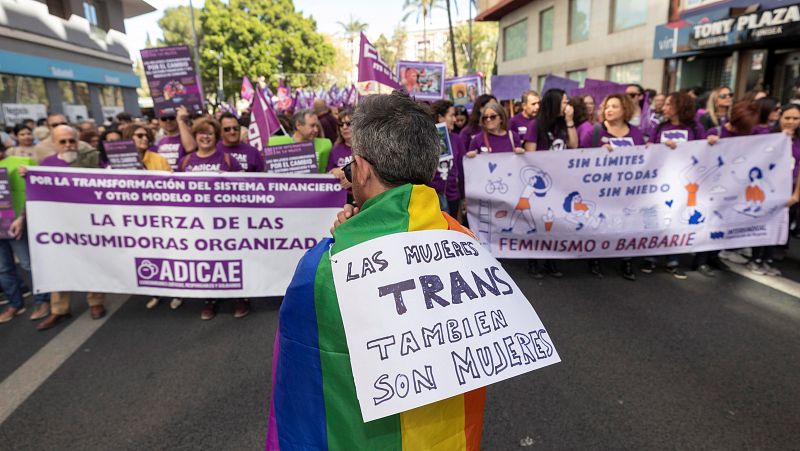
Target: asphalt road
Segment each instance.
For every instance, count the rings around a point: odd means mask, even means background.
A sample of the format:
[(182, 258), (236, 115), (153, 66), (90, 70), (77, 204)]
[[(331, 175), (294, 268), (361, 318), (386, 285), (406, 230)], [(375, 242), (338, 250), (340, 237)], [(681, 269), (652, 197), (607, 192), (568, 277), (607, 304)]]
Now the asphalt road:
[[(690, 271), (688, 280), (680, 281), (660, 271), (631, 283), (615, 275), (609, 263), (605, 280), (592, 279), (581, 262), (567, 263), (565, 279), (531, 280), (521, 262), (504, 263), (542, 318), (562, 358), (562, 363), (491, 386), (485, 413), (483, 450), (667, 449), (800, 449), (800, 300), (730, 272), (710, 281)], [(131, 297), (86, 340), (66, 345), (91, 324), (84, 303), (73, 300), (74, 320), (54, 330), (38, 333), (26, 316), (0, 326), (0, 407), (10, 413), (0, 425), (0, 450), (263, 450), (269, 396), (271, 356), (280, 298), (258, 300), (251, 316), (235, 321), (227, 308), (213, 321), (201, 322), (199, 302), (172, 312), (166, 305), (147, 311), (142, 297)], [(33, 391), (18, 407), (8, 401), (16, 391)], [(800, 265), (794, 260), (784, 263), (795, 272)], [(65, 359), (48, 377), (48, 368)]]

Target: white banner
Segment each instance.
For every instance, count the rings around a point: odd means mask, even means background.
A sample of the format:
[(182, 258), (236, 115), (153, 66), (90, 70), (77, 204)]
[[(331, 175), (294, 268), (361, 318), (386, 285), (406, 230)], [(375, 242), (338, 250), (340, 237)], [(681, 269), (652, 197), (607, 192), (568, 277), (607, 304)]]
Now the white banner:
[(549, 335), (530, 303), (499, 263), (474, 239), (459, 231), (432, 230), (394, 234), (374, 239), (331, 256), (333, 275), (342, 315), (358, 399), (365, 422), (401, 412), (444, 399), (559, 362), (560, 358)]
[(23, 120), (28, 119), (38, 120), (47, 117), (47, 109), (45, 104), (25, 104), (3, 103), (2, 108), (3, 118), (6, 125), (15, 125), (21, 123)]
[(712, 146), (703, 141), (681, 142), (674, 151), (663, 145), (623, 147), (610, 152), (602, 148), (516, 154), (483, 154), (464, 160), (469, 226), (497, 258), (597, 258), (623, 256), (660, 255), (745, 247), (784, 244), (788, 235), (788, 210), (785, 205), (791, 195), (793, 161), (789, 137), (781, 134), (723, 139)]
[(284, 176), (267, 174), (172, 174), (164, 172), (31, 167), (27, 177), (27, 213), (34, 282), (37, 292), (66, 291), (83, 291), (209, 298), (283, 296), (301, 255), (325, 236), (337, 212), (346, 199), (337, 179), (327, 175)]

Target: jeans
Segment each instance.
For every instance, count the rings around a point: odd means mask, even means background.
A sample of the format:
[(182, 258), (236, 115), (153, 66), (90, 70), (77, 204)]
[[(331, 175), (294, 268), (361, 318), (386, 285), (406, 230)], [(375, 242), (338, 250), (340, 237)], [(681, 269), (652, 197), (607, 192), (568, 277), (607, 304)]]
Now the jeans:
[[(31, 263), (27, 233), (23, 233), (21, 240), (8, 240), (14, 253), (19, 261), (19, 265), (21, 268), (32, 281), (31, 270)], [(38, 293), (33, 295), (34, 305), (38, 305), (43, 303), (47, 303), (50, 301), (50, 297), (49, 293)]]
[(24, 302), (22, 296), (22, 281), (18, 274), (14, 258), (14, 254), (10, 242), (13, 240), (3, 239), (0, 242), (0, 287), (8, 298), (10, 307), (18, 309), (24, 307)]

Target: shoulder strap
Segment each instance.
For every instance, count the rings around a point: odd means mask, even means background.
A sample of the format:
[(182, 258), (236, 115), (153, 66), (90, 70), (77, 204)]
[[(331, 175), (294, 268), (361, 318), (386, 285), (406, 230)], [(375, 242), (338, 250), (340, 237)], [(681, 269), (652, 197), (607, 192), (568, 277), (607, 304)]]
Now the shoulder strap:
[(666, 123), (666, 121), (659, 123), (656, 128), (653, 137), (654, 140), (658, 140), (660, 143), (660, 133)]
[(490, 154), (492, 151), (491, 145), (490, 145), (488, 137), (488, 132), (485, 130), (483, 130), (482, 133), (484, 143)]
[(513, 138), (512, 132), (509, 130), (507, 130), (507, 135), (509, 139), (511, 146), (513, 152), (516, 147)]
[(593, 129), (592, 140), (592, 148), (597, 147), (599, 146), (600, 138), (600, 132), (602, 125), (602, 124), (598, 122), (594, 125)]

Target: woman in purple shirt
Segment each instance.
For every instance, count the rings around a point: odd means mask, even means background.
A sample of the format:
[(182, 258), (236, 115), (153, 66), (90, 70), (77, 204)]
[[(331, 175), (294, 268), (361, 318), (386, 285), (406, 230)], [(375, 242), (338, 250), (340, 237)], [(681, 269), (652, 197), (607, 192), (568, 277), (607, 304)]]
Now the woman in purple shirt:
[(605, 98), (601, 105), (599, 114), (601, 120), (590, 129), (585, 131), (580, 138), (580, 148), (589, 148), (604, 147), (610, 151), (623, 146), (644, 145), (645, 141), (639, 129), (628, 122), (634, 113), (634, 105), (628, 96), (621, 94), (611, 94)]
[(795, 225), (794, 229), (790, 228), (794, 236), (797, 237), (800, 230), (798, 226), (798, 210), (796, 206), (800, 200), (800, 183), (798, 183), (798, 175), (800, 172), (800, 105), (796, 104), (788, 104), (783, 106), (779, 120), (775, 131), (780, 131), (791, 137), (792, 149), (792, 154), (795, 160), (793, 172), (793, 178), (795, 186), (792, 197), (788, 205), (791, 207), (790, 214), (791, 221)]
[(506, 152), (513, 152), (520, 154), (525, 152), (521, 145), (520, 137), (513, 131), (507, 130), (507, 115), (501, 105), (495, 102), (490, 102), (483, 108), (481, 116), (482, 131), (473, 137), (469, 144), (466, 156), (473, 159), (479, 152), (491, 153)]
[(350, 128), (353, 113), (352, 109), (347, 108), (339, 111), (337, 126), (338, 126), (336, 143), (330, 152), (326, 169), (327, 172), (337, 177), (340, 181), (341, 186), (348, 191), (348, 203), (352, 202), (352, 196), (351, 183), (347, 181), (342, 168), (351, 162), (352, 158), (352, 132)]
[(440, 197), (440, 201), (443, 211), (448, 211), (455, 219), (458, 215), (461, 197), (459, 187), (463, 185), (462, 175), (463, 167), (463, 159), (465, 152), (464, 146), (459, 136), (453, 132), (455, 124), (455, 108), (452, 102), (445, 100), (440, 100), (431, 105), (434, 120), (438, 123), (444, 123), (448, 130), (452, 153), (452, 159), (440, 161), (436, 172), (429, 186), (435, 189)]
[(771, 133), (773, 129), (777, 126), (777, 122), (780, 115), (781, 108), (777, 100), (771, 97), (765, 97), (759, 99), (754, 102), (759, 111), (759, 121), (755, 128), (757, 132), (753, 134)]
[(578, 137), (573, 119), (574, 111), (568, 100), (566, 93), (560, 89), (550, 89), (544, 95), (541, 101), (540, 109), (536, 119), (531, 124), (524, 138), (526, 151), (549, 150), (563, 150), (567, 148), (573, 149), (578, 147)]
[(461, 130), (459, 134), (463, 143), (467, 145), (470, 143), (473, 137), (481, 132), (481, 116), (483, 108), (489, 103), (492, 102), (496, 103), (497, 99), (493, 96), (488, 94), (484, 94), (477, 97), (467, 123)]

